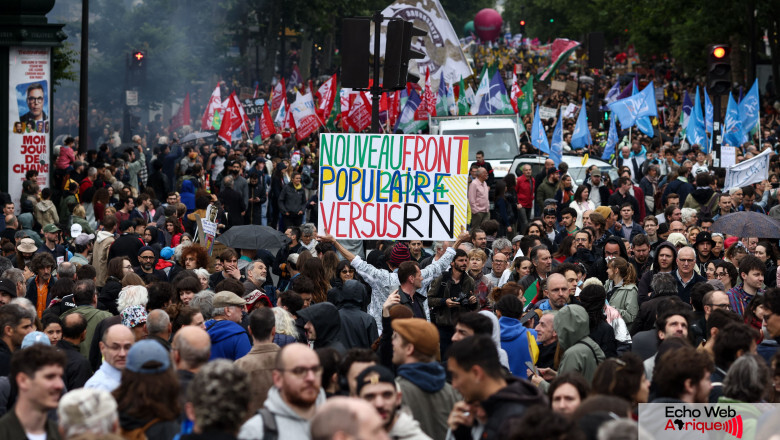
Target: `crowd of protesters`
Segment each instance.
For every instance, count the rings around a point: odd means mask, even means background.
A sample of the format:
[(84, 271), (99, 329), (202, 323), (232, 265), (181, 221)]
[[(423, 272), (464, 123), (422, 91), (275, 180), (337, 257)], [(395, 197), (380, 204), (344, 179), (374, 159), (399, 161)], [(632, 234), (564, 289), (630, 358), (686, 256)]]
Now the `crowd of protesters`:
[[(557, 167), (550, 159), (536, 175), (529, 165), (518, 175), (495, 176), (483, 153), (472, 166), (468, 195), (470, 226), (452, 242), (339, 240), (317, 233), (318, 141), (277, 135), (258, 143), (250, 141), (181, 143), (156, 120), (123, 145), (108, 128), (97, 149), (79, 153), (76, 138), (63, 139), (49, 187), (40, 188), (37, 173), (29, 172), (21, 194), (4, 194), (0, 231), (0, 438), (299, 439), (361, 438), (429, 439), (636, 438), (639, 403), (780, 402), (780, 354), (780, 300), (777, 239), (727, 236), (713, 231), (713, 221), (731, 212), (754, 211), (780, 219), (780, 127), (772, 112), (763, 114), (760, 139), (741, 146), (737, 161), (773, 149), (768, 180), (740, 188), (723, 190), (724, 173), (700, 146), (681, 143), (675, 117), (667, 117), (654, 138), (635, 134), (622, 140), (616, 157), (617, 181), (594, 166), (577, 186), (564, 163)], [(215, 210), (218, 234), (241, 225), (266, 225), (284, 232), (288, 240), (279, 250), (227, 248), (209, 253), (198, 224)], [(757, 413), (747, 426), (752, 432), (776, 432), (776, 419)], [(532, 151), (527, 138), (521, 139), (524, 151)]]

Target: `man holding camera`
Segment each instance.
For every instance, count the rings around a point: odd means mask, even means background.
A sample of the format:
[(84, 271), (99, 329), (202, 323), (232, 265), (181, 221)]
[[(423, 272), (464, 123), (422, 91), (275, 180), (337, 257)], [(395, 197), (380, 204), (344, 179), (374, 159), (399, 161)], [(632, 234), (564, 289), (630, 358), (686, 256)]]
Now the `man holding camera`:
[(439, 276), (431, 285), (428, 292), (429, 305), (433, 311), (432, 320), (436, 325), (440, 335), (440, 350), (443, 358), (451, 344), (451, 339), (454, 333), (454, 327), (461, 312), (476, 311), (480, 307), (474, 293), (475, 281), (466, 273), (468, 266), (468, 254), (464, 251), (457, 248), (455, 256), (450, 265), (450, 270)]

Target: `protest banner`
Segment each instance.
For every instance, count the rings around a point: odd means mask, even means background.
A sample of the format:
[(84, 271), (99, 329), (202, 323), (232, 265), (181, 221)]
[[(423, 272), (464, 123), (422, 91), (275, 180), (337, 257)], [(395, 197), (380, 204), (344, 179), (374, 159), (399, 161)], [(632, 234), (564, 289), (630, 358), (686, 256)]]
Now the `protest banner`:
[(565, 92), (571, 95), (576, 95), (578, 90), (578, 85), (579, 87), (578, 81), (567, 80), (565, 84)]
[(322, 133), (320, 138), (319, 213), (318, 234), (330, 234), (339, 239), (451, 240), (465, 228), (467, 220), (468, 156), (469, 142), (466, 136), (358, 134)]
[(737, 147), (734, 147), (723, 145), (721, 147), (721, 153), (722, 159), (721, 157), (720, 167), (727, 168), (734, 166), (736, 163), (736, 151)]
[(539, 108), (540, 118), (544, 120), (547, 119), (552, 119), (556, 118), (557, 114), (557, 110), (555, 108), (545, 107), (543, 106)]
[(727, 169), (724, 184), (724, 192), (734, 188), (739, 188), (768, 179), (768, 175), (771, 149), (767, 149), (758, 155), (750, 159), (744, 161)]
[(566, 82), (562, 81), (554, 80), (551, 83), (550, 88), (553, 90), (558, 91), (562, 91), (562, 92), (566, 90)]
[(49, 158), (50, 132), (50, 77), (51, 73), (50, 48), (9, 47), (9, 70), (8, 135), (8, 174), (7, 189), (16, 207), (16, 213), (20, 212), (20, 197), (26, 172), (33, 169), (38, 171), (38, 184), (41, 189), (49, 186), (50, 163)]

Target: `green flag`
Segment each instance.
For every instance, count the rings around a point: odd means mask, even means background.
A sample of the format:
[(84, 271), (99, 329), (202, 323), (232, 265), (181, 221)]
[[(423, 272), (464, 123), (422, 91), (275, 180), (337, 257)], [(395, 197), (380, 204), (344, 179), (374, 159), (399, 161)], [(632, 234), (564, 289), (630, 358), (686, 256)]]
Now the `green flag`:
[(523, 297), (524, 295), (525, 302), (526, 304), (530, 304), (532, 300), (538, 295), (539, 282), (537, 281), (533, 283), (525, 290)]
[(522, 88), (523, 95), (518, 99), (518, 112), (520, 116), (531, 114), (533, 109), (533, 76), (530, 76), (526, 84)]
[(337, 124), (337, 119), (341, 112), (340, 105), (340, 89), (337, 89), (335, 96), (334, 103), (333, 107), (331, 112), (326, 123), (326, 127), (332, 132), (339, 132), (340, 130)]

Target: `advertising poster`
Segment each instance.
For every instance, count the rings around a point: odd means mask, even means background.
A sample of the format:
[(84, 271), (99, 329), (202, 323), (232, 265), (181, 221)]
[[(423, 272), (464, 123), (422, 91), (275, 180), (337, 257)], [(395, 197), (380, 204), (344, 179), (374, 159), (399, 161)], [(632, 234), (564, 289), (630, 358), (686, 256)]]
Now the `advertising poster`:
[(19, 201), (26, 172), (32, 169), (38, 170), (38, 185), (42, 188), (49, 185), (48, 178), (50, 164), (49, 160), (50, 106), (50, 77), (51, 73), (50, 48), (12, 47), (9, 50), (9, 121), (8, 134), (9, 138), (8, 161), (8, 191), (19, 213)]
[(356, 134), (329, 133), (320, 135), (319, 222), (317, 231), (321, 234), (329, 233), (338, 239), (451, 240), (465, 230), (467, 217), (468, 161), (468, 136)]

